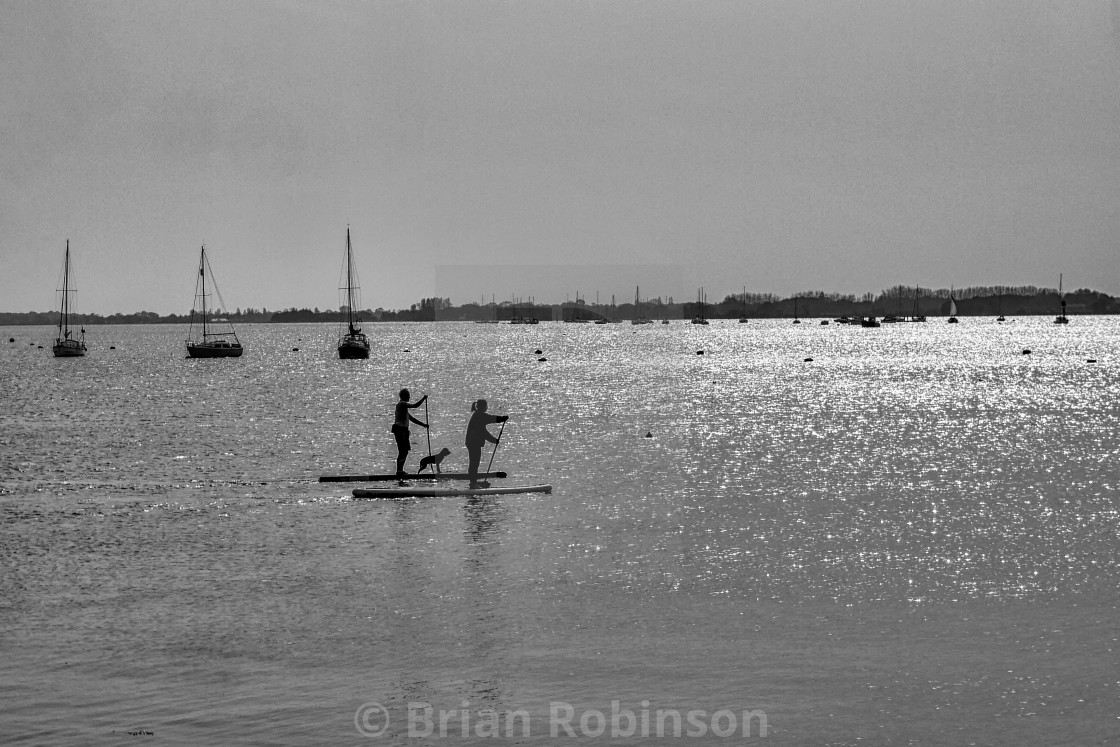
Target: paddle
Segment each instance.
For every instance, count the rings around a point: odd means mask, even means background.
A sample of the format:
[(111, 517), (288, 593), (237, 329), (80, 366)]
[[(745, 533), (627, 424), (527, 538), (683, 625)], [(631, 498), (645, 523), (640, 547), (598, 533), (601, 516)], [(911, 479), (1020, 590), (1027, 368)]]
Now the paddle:
[(493, 450), (490, 461), (487, 468), (486, 472), (490, 472), (496, 451), (501, 439), (502, 433), (504, 432), (504, 428), (505, 422), (508, 422), (508, 416), (506, 421), (502, 422), (498, 437)]
[[(424, 397), (425, 411), (425, 421), (427, 424), (426, 430), (428, 447), (428, 455), (430, 461), (432, 454), (430, 436), (430, 419), (428, 411), (427, 396), (425, 393)], [(433, 467), (433, 473), (436, 471)]]

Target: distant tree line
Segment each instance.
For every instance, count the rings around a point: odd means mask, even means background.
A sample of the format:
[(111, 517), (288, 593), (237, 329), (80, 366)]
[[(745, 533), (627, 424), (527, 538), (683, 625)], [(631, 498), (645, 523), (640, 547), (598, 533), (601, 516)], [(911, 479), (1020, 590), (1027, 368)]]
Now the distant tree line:
[[(786, 297), (765, 293), (728, 294), (721, 302), (703, 304), (703, 315), (709, 318), (791, 318), (833, 318), (843, 316), (948, 316), (951, 298), (957, 304), (957, 316), (1025, 316), (1058, 314), (1061, 299), (1056, 289), (1027, 286), (1008, 287), (1000, 286), (933, 289), (900, 285), (860, 296), (819, 291), (802, 291)], [(472, 302), (456, 307), (447, 297), (430, 297), (401, 310), (368, 309), (355, 313), (362, 322), (395, 321), (482, 320), (508, 321), (516, 318), (546, 320), (587, 321), (646, 317), (656, 319), (689, 319), (701, 314), (700, 302), (677, 303), (656, 298), (637, 304), (588, 304), (582, 300), (553, 305), (509, 301), (487, 304)], [(259, 323), (337, 323), (345, 320), (345, 311), (296, 308), (270, 312), (266, 309), (239, 309), (214, 313), (236, 324)], [(1067, 314), (1120, 315), (1120, 299), (1087, 288), (1064, 293)], [(164, 315), (144, 311), (127, 314), (78, 314), (77, 322), (84, 325), (190, 323), (191, 313)], [(56, 325), (59, 321), (59, 311), (42, 312), (0, 312), (0, 325)]]

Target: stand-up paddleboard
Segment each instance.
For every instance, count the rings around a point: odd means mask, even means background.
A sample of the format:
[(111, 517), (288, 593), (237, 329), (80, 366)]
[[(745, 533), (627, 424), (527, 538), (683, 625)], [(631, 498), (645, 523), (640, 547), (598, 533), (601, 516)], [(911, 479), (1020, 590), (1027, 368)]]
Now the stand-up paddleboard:
[(549, 484), (518, 486), (488, 487), (472, 489), (465, 486), (454, 486), (444, 487), (409, 484), (390, 488), (360, 488), (352, 490), (354, 497), (361, 498), (439, 497), (460, 496), (495, 495), (539, 492), (544, 493), (551, 493), (553, 487)]
[[(318, 482), (364, 482), (387, 481), (400, 481), (402, 477), (395, 474), (376, 474), (372, 475), (352, 475), (322, 476), (318, 477)], [(423, 473), (407, 475), (407, 479), (426, 480), (469, 480), (471, 476), (467, 473), (434, 473), (427, 471)], [(478, 479), (507, 478), (507, 473), (502, 471), (482, 473), (478, 475)]]

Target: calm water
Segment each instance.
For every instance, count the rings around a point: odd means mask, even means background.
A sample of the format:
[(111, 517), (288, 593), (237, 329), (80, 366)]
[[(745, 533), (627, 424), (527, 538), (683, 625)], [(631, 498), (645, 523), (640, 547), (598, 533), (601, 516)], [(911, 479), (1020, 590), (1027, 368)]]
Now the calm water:
[[(374, 354), (369, 361), (337, 361), (333, 326), (257, 325), (238, 330), (248, 351), (240, 360), (198, 361), (184, 358), (185, 327), (94, 326), (86, 359), (53, 359), (50, 328), (0, 327), (0, 741), (31, 744), (489, 744), (494, 722), (517, 743), (585, 742), (656, 744), (656, 710), (672, 735), (671, 712), (694, 715), (706, 733), (679, 741), (724, 744), (1102, 744), (1120, 741), (1117, 607), (1120, 600), (1120, 389), (1117, 318), (1076, 317), (1066, 329), (1041, 319), (942, 321), (869, 329), (771, 321), (709, 326), (374, 324)], [(401, 386), (428, 393), (433, 449), (451, 448), (445, 469), (466, 467), (462, 438), (472, 399), (487, 396), (493, 413), (512, 413), (494, 462), (515, 483), (551, 482), (555, 492), (479, 499), (351, 500), (347, 484), (316, 482), (321, 474), (386, 472), (393, 468), (392, 405)], [(430, 735), (409, 736), (409, 703), (433, 707)], [(412, 467), (429, 445), (415, 428)], [(412, 735), (426, 731), (415, 705)]]

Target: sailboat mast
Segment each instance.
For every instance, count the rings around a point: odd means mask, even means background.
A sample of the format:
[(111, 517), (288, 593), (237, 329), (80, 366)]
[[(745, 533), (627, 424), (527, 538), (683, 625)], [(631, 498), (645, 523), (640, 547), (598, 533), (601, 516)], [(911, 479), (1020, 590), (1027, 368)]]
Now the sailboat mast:
[(65, 332), (68, 331), (69, 325), (68, 317), (69, 315), (69, 265), (70, 261), (69, 242), (67, 238), (64, 262), (64, 270), (62, 294), (63, 295), (60, 313), (59, 330), (59, 339), (65, 339)]
[(199, 270), (201, 289), (201, 306), (202, 328), (203, 342), (207, 337), (207, 320), (206, 297), (206, 284), (205, 265), (206, 261), (204, 244), (201, 249), (200, 264), (200, 270)]
[(352, 248), (349, 225), (347, 228), (347, 309), (348, 331), (353, 333), (353, 285)]

